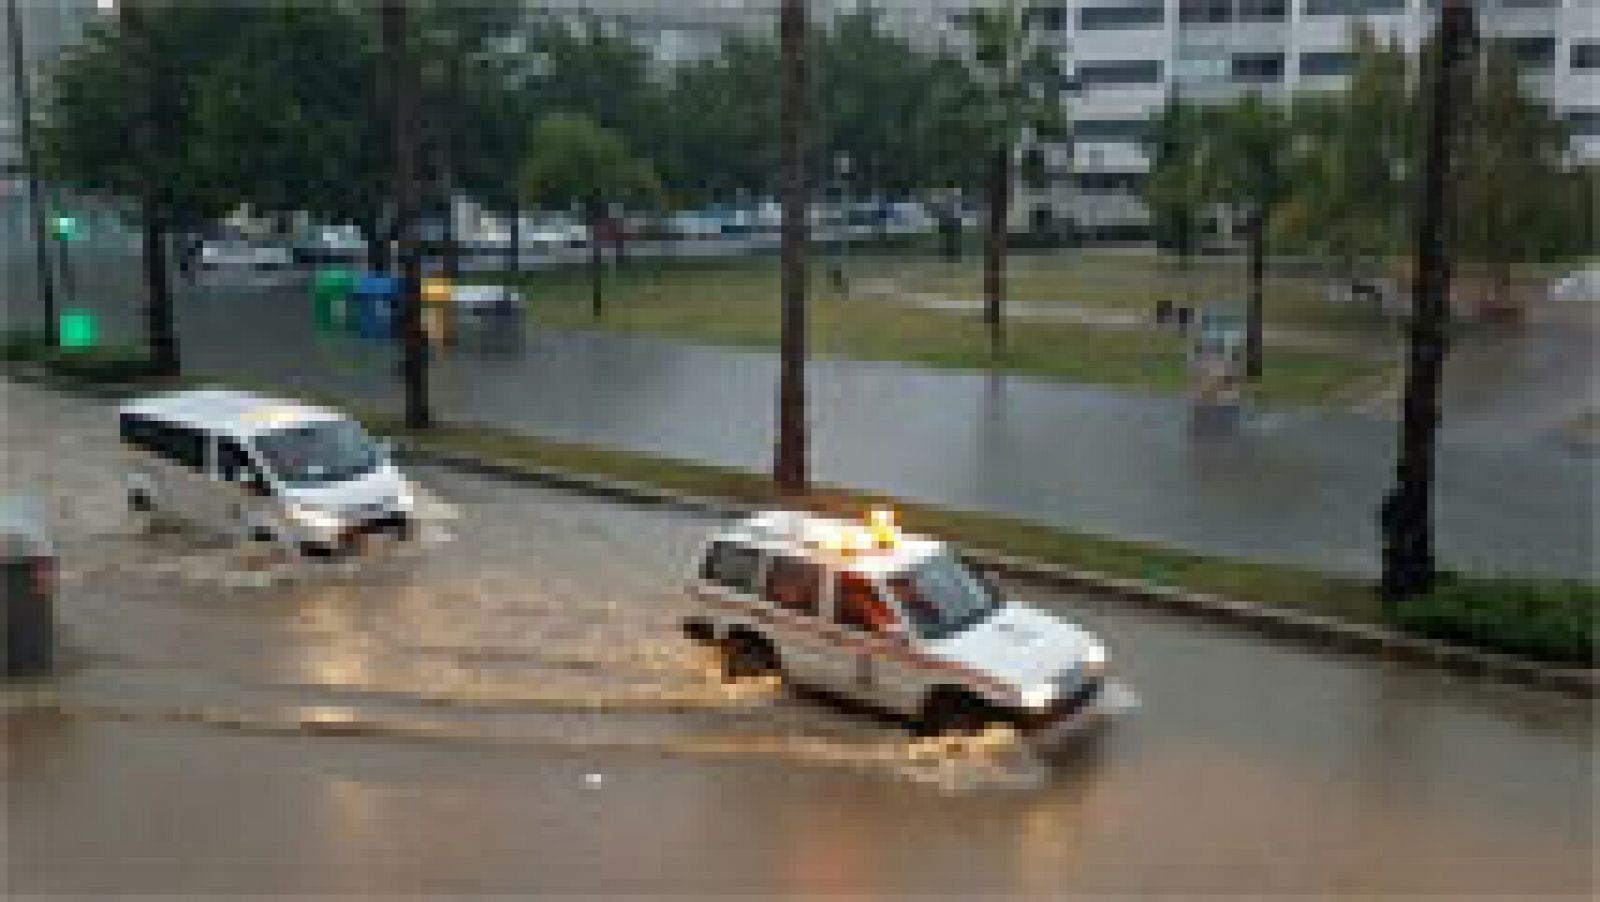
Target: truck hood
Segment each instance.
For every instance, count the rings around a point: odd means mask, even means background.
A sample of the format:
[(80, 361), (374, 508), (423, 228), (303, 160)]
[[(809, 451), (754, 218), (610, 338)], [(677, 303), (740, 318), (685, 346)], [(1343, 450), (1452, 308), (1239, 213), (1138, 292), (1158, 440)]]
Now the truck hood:
[(1019, 690), (1043, 683), (1078, 664), (1100, 642), (1093, 634), (1076, 625), (1023, 604), (1008, 602), (986, 620), (958, 634), (935, 643), (931, 650), (938, 657), (988, 675)]

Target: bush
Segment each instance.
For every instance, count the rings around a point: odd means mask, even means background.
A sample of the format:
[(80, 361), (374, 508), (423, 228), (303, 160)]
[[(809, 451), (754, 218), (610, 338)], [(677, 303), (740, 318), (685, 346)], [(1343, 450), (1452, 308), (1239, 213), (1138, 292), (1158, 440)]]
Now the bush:
[(1443, 581), (1430, 595), (1401, 603), (1394, 616), (1401, 625), (1435, 638), (1548, 661), (1593, 666), (1596, 661), (1596, 611), (1600, 604), (1600, 586), (1576, 582), (1491, 580), (1452, 578)]
[(150, 359), (140, 350), (121, 346), (64, 349), (50, 347), (44, 332), (32, 330), (11, 330), (0, 334), (0, 361), (36, 363), (61, 376), (79, 381), (116, 383), (141, 380), (151, 375)]

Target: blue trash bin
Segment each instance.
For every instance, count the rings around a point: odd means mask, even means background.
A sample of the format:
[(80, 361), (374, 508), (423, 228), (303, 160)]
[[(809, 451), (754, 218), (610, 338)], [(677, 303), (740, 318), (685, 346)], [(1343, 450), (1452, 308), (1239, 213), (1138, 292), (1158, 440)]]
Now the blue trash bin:
[(388, 340), (394, 333), (399, 283), (398, 278), (382, 275), (364, 274), (357, 279), (352, 294), (355, 305), (355, 318), (357, 334), (364, 339), (375, 340)]

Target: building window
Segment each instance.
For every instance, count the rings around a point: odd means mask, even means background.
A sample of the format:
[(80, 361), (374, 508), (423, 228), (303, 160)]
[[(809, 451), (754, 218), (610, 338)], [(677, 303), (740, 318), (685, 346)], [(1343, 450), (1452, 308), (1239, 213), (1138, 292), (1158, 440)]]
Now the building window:
[(1180, 24), (1218, 24), (1232, 21), (1233, 5), (1232, 0), (1179, 0)]
[(1509, 9), (1530, 8), (1559, 8), (1562, 0), (1499, 0), (1499, 6)]
[(1284, 55), (1280, 53), (1243, 53), (1232, 56), (1231, 75), (1234, 82), (1255, 84), (1280, 82), (1284, 74)]
[(1079, 63), (1076, 72), (1076, 83), (1082, 87), (1156, 84), (1161, 81), (1161, 60), (1129, 60), (1125, 61), (1108, 61)]
[(1545, 69), (1553, 67), (1556, 55), (1556, 39), (1552, 36), (1513, 36), (1499, 38), (1498, 42), (1521, 67), (1533, 69)]
[(1407, 0), (1306, 0), (1304, 11), (1306, 15), (1359, 15), (1392, 13), (1401, 14), (1406, 11)]
[(1287, 10), (1287, 0), (1239, 0), (1237, 14), (1239, 21), (1280, 22), (1286, 20)]
[(1068, 9), (1064, 4), (1055, 6), (1040, 6), (1032, 7), (1027, 10), (1027, 21), (1030, 27), (1051, 32), (1057, 32), (1064, 31), (1068, 23)]
[(1574, 43), (1571, 48), (1570, 64), (1572, 69), (1591, 69), (1600, 68), (1600, 43)]
[(1300, 75), (1308, 77), (1323, 76), (1340, 76), (1348, 73), (1354, 65), (1354, 55), (1349, 52), (1310, 52), (1301, 54), (1299, 66)]
[(1600, 109), (1579, 109), (1567, 111), (1566, 118), (1573, 136), (1589, 138), (1600, 137)]
[(1085, 31), (1141, 28), (1161, 24), (1164, 20), (1164, 7), (1156, 4), (1131, 6), (1105, 6), (1085, 7), (1080, 10), (1080, 28)]
[(1083, 119), (1072, 123), (1072, 134), (1077, 143), (1135, 143), (1143, 141), (1149, 131), (1149, 122), (1144, 119)]

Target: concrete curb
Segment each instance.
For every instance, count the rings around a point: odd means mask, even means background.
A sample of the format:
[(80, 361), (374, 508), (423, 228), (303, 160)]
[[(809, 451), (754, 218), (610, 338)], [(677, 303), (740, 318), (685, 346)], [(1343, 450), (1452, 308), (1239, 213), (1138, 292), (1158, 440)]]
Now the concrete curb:
[[(1554, 666), (1499, 653), (1482, 651), (1374, 626), (1294, 610), (1269, 607), (1142, 581), (1112, 576), (983, 549), (964, 549), (963, 554), (976, 565), (1026, 583), (1096, 593), (1168, 612), (1252, 628), (1269, 635), (1311, 645), (1407, 663), (1436, 666), (1456, 673), (1588, 698), (1600, 695), (1600, 671), (1590, 668)], [(616, 480), (561, 469), (492, 461), (472, 455), (408, 445), (402, 449), (409, 459), (479, 474), (576, 492), (624, 503), (664, 507), (730, 517), (751, 513), (759, 506), (695, 495), (651, 485)]]

